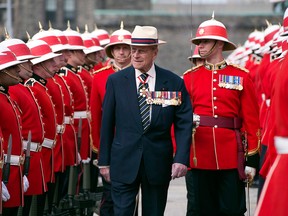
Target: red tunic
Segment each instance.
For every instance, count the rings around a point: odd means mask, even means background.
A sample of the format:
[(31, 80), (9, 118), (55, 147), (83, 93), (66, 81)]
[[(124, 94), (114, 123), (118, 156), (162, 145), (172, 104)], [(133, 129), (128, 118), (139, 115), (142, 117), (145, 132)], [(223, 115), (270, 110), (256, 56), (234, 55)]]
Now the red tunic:
[(265, 85), (265, 89), (263, 89), (266, 96), (266, 101), (267, 109), (266, 113), (265, 126), (263, 131), (262, 142), (263, 144), (268, 146), (266, 154), (264, 159), (265, 159), (260, 171), (260, 175), (263, 177), (266, 177), (270, 168), (272, 165), (276, 157), (276, 151), (274, 147), (274, 143), (275, 123), (275, 109), (271, 106), (273, 102), (274, 98), (274, 89), (276, 84), (277, 86), (277, 83), (275, 83), (276, 76), (281, 67), (282, 61), (281, 59), (277, 59), (271, 62), (263, 80), (263, 83), (267, 83)]
[[(260, 123), (261, 129), (264, 129), (266, 125), (265, 121), (266, 117), (267, 111), (266, 99), (264, 91), (266, 87), (265, 84), (267, 84), (267, 82), (263, 82), (265, 76), (270, 64), (270, 53), (269, 55), (268, 53), (264, 55), (260, 64), (258, 68), (255, 81), (255, 85), (257, 93), (257, 98), (259, 99), (260, 109)], [(267, 143), (263, 143), (263, 141), (261, 144), (267, 145)]]
[(64, 156), (64, 163), (65, 167), (74, 165), (78, 163), (77, 156), (78, 152), (77, 147), (76, 134), (73, 123), (74, 103), (72, 98), (72, 94), (69, 87), (63, 77), (59, 76), (60, 75), (55, 75), (55, 79), (61, 86), (62, 91), (64, 98), (64, 115), (65, 115), (64, 119), (65, 129), (63, 134), (62, 135), (63, 140)]
[[(242, 126), (247, 133), (248, 144), (248, 157), (259, 153), (259, 110), (256, 98), (253, 84), (247, 72), (233, 65), (227, 65), (224, 61), (216, 65), (205, 64), (195, 68), (185, 73), (183, 77), (184, 81), (193, 105), (194, 113), (199, 115), (208, 116), (216, 119), (219, 117), (242, 117)], [(191, 156), (191, 164), (192, 168), (208, 169), (212, 170), (227, 169), (232, 169), (237, 168), (237, 143), (235, 131), (227, 128), (222, 128), (217, 126), (212, 127), (200, 126), (196, 129), (195, 140), (195, 148), (192, 149)], [(197, 165), (192, 162), (193, 156), (197, 158)], [(225, 87), (220, 84), (230, 84)]]
[(25, 84), (30, 87), (34, 94), (35, 98), (36, 98), (41, 109), (42, 117), (43, 115), (44, 131), (45, 131), (44, 136), (45, 137), (42, 146), (43, 165), (45, 174), (45, 182), (54, 182), (54, 161), (53, 150), (56, 138), (56, 115), (54, 105), (52, 102), (51, 97), (48, 93), (46, 86), (45, 86), (47, 81), (33, 73), (33, 78), (28, 79)]
[(80, 153), (81, 159), (86, 159), (91, 156), (90, 155), (90, 123), (88, 118), (89, 114), (88, 105), (88, 101), (85, 89), (84, 84), (81, 78), (77, 73), (77, 70), (70, 65), (67, 65), (65, 68), (61, 69), (60, 74), (65, 80), (71, 91), (74, 103), (74, 126), (76, 131), (78, 131), (78, 125), (80, 117), (82, 120), (82, 137), (81, 142)]
[[(33, 94), (31, 88), (20, 84), (13, 86), (9, 87), (9, 93), (11, 96), (17, 103), (21, 111), (22, 127), (22, 135), (24, 140), (28, 141), (28, 134), (31, 130), (31, 136), (30, 159), (30, 163), (29, 172), (27, 177), (29, 182), (29, 187), (25, 194), (26, 195), (36, 195), (41, 194), (47, 190), (47, 186), (45, 180), (43, 168), (43, 160), (40, 146), (43, 141), (44, 137), (44, 132), (43, 123), (39, 106), (36, 99)], [(37, 148), (38, 144), (40, 148)]]
[(14, 157), (16, 163), (12, 163), (12, 158), (11, 160), (10, 173), (7, 185), (6, 185), (10, 195), (10, 199), (3, 203), (3, 207), (16, 207), (23, 206), (24, 202), (24, 196), (22, 180), (22, 164), (15, 165), (18, 160), (18, 163), (20, 158), (19, 156), (23, 157), (22, 136), (20, 128), (21, 128), (21, 121), (20, 112), (18, 108), (16, 103), (12, 100), (8, 94), (8, 89), (0, 85), (0, 105), (1, 109), (0, 116), (1, 121), (0, 122), (0, 127), (2, 130), (4, 140), (3, 145), (4, 153), (7, 154), (9, 136), (12, 135), (12, 146), (11, 157)]
[(54, 150), (54, 172), (64, 172), (65, 168), (64, 163), (64, 158), (63, 139), (62, 135), (63, 133), (65, 128), (64, 123), (64, 100), (62, 91), (61, 87), (56, 81), (53, 77), (52, 79), (47, 80), (47, 82), (46, 86), (48, 90), (48, 94), (50, 95), (55, 108), (56, 118), (57, 128), (57, 132), (55, 145)]
[(286, 174), (288, 166), (288, 117), (287, 112), (288, 106), (288, 102), (287, 98), (288, 92), (287, 85), (288, 87), (288, 73), (287, 75), (288, 59), (286, 55), (280, 70), (278, 71), (276, 81), (277, 85), (275, 85), (275, 94), (273, 98), (272, 109), (275, 109), (275, 143), (278, 154), (267, 176), (255, 213), (256, 216), (267, 216), (272, 215), (283, 216), (287, 215), (288, 208), (287, 204), (288, 198), (288, 187), (287, 183), (288, 179)]
[(100, 144), (100, 131), (102, 115), (102, 105), (104, 98), (104, 97), (106, 90), (106, 82), (108, 78), (108, 76), (114, 73), (115, 73), (115, 71), (111, 65), (102, 68), (94, 73), (90, 100), (91, 114), (91, 119), (92, 141), (92, 149), (94, 152), (98, 152)]

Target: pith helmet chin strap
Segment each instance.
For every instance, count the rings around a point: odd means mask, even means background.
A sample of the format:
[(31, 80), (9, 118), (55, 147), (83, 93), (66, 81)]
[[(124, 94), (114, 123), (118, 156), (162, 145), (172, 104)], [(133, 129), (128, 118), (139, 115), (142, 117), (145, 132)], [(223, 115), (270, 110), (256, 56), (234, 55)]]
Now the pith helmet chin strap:
[(198, 54), (199, 54), (201, 58), (205, 58), (209, 57), (214, 50), (216, 46), (217, 42), (217, 40), (215, 40), (214, 44), (207, 54), (203, 55), (201, 55), (198, 49)]

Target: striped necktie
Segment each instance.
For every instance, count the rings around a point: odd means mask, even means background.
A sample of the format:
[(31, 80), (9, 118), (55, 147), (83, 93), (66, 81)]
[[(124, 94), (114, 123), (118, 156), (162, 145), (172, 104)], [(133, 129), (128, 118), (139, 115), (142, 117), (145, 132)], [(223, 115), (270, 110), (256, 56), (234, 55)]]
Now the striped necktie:
[(148, 83), (146, 82), (149, 75), (145, 73), (142, 73), (139, 77), (140, 82), (138, 90), (138, 97), (140, 113), (142, 121), (143, 131), (146, 131), (150, 124), (150, 105), (146, 103), (146, 98), (144, 90), (146, 89), (147, 91), (149, 88)]

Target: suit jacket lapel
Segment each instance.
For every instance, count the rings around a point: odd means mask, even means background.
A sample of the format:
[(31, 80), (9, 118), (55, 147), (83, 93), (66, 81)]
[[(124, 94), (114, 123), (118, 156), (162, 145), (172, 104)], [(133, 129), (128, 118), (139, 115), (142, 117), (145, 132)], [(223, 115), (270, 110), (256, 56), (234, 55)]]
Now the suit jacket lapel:
[(123, 88), (126, 89), (127, 95), (126, 93), (127, 103), (127, 107), (129, 103), (131, 106), (131, 110), (133, 118), (134, 117), (136, 125), (138, 126), (139, 130), (143, 131), (142, 125), (142, 121), (140, 115), (138, 99), (137, 92), (135, 76), (135, 69), (131, 66), (127, 72), (124, 76), (126, 79), (126, 83), (123, 83)]

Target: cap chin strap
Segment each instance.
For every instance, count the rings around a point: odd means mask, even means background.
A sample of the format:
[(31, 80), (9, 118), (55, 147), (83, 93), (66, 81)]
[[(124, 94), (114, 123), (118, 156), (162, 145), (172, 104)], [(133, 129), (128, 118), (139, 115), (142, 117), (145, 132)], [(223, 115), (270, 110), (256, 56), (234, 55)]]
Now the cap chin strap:
[(97, 62), (97, 61), (93, 59), (88, 57), (87, 55), (86, 58), (86, 59), (90, 61), (92, 64), (96, 64)]
[(42, 63), (40, 63), (41, 67), (51, 76), (54, 77), (55, 73), (54, 73), (47, 69), (49, 68), (45, 67)]
[(28, 72), (30, 72), (32, 75), (33, 71), (32, 70), (26, 67), (21, 64), (19, 64), (19, 66)]
[(214, 50), (216, 46), (217, 40), (215, 40), (214, 45), (212, 47), (209, 51), (209, 52), (204, 55), (201, 55), (199, 50), (198, 53), (199, 54), (201, 58), (205, 58), (209, 57)]
[(22, 79), (19, 77), (13, 75), (9, 73), (5, 70), (2, 71), (10, 77), (18, 81), (18, 82), (22, 82)]

